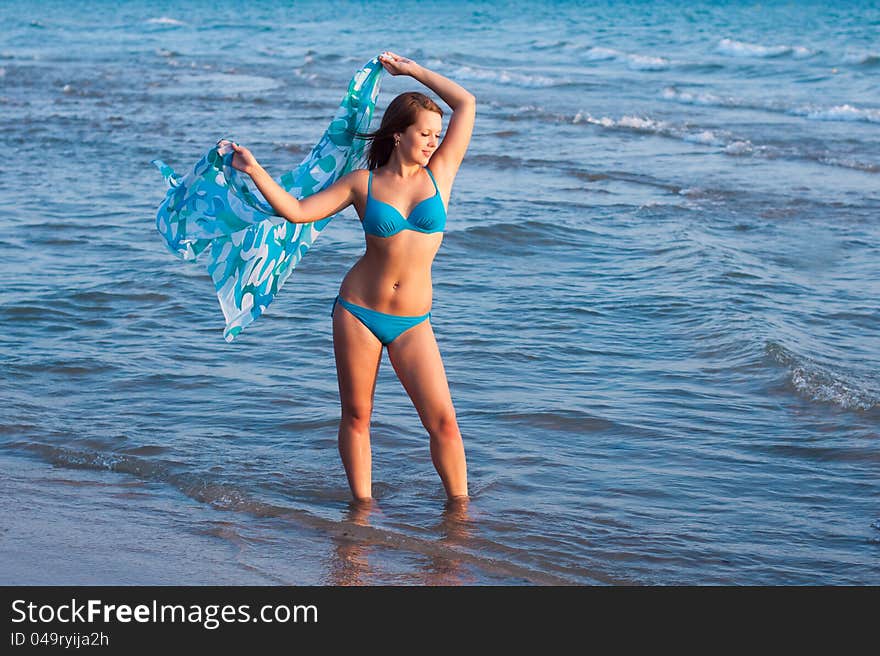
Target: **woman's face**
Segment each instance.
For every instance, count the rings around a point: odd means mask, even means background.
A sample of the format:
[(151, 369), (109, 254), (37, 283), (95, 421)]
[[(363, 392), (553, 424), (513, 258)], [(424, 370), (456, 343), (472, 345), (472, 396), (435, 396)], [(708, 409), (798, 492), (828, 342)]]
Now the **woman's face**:
[(436, 112), (428, 110), (419, 110), (416, 121), (407, 128), (406, 132), (402, 134), (399, 146), (400, 155), (409, 160), (419, 162), (422, 166), (426, 165), (439, 145), (442, 126), (441, 116)]

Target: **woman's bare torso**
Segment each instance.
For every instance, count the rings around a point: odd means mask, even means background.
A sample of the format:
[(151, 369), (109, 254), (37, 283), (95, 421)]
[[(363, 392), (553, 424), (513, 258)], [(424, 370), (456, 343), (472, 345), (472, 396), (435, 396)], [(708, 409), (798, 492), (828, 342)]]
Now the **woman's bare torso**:
[[(339, 292), (342, 297), (350, 302), (384, 313), (410, 316), (421, 315), (430, 311), (432, 302), (432, 290), (431, 267), (443, 239), (443, 233), (424, 233), (405, 229), (389, 237), (380, 237), (365, 233), (366, 243), (366, 252), (344, 277)], [(424, 179), (413, 185), (419, 190), (409, 199), (388, 197), (388, 184), (380, 182), (379, 201), (392, 204), (396, 209), (410, 210), (419, 202), (433, 194), (435, 190), (428, 176), (422, 173)], [(363, 184), (359, 185), (354, 205), (359, 217), (364, 217), (367, 198), (367, 185), (368, 173), (363, 174)], [(376, 181), (378, 176), (374, 173), (372, 196), (376, 197)]]

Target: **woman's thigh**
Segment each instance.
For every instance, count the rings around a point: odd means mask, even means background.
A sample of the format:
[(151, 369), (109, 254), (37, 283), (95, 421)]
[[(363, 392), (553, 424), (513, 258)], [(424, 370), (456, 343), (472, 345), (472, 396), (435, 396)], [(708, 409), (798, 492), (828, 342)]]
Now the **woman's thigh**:
[(390, 360), (397, 375), (413, 403), (425, 428), (429, 433), (441, 430), (448, 424), (455, 421), (454, 408), (442, 359), (430, 321), (426, 320), (401, 335), (387, 346)]
[(340, 398), (343, 413), (358, 418), (368, 419), (371, 412), (376, 382), (382, 351), (382, 344), (369, 329), (340, 304), (336, 304), (333, 313), (333, 338)]

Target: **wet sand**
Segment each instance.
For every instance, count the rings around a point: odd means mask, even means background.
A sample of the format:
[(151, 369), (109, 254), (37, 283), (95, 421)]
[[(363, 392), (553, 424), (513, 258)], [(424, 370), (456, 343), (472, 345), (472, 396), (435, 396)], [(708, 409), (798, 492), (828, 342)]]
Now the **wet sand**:
[(117, 472), (60, 467), (25, 457), (0, 454), (0, 493), (5, 501), (0, 508), (0, 585), (448, 585), (529, 583), (507, 572), (483, 573), (480, 567), (448, 557), (449, 550), (426, 554), (415, 549), (378, 544), (367, 517), (351, 511), (344, 522), (319, 522), (323, 529), (277, 517), (260, 517), (229, 510), (219, 510), (190, 498), (169, 486)]

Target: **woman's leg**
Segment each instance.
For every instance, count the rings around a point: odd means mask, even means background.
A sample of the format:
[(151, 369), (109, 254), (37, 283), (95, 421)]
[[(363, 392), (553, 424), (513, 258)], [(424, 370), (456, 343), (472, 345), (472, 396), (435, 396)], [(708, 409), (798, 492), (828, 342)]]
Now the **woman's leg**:
[(402, 384), (410, 397), (429, 436), (432, 459), (449, 498), (463, 497), (468, 495), (465, 452), (454, 409), (443, 364), (430, 321), (426, 320), (403, 333), (387, 346), (390, 360)]
[(365, 325), (341, 305), (336, 304), (333, 313), (333, 335), (341, 408), (341, 416), (338, 437), (338, 448), (345, 469), (352, 494), (355, 499), (368, 499), (372, 497), (371, 486), (370, 421), (376, 382), (382, 351), (382, 344)]

